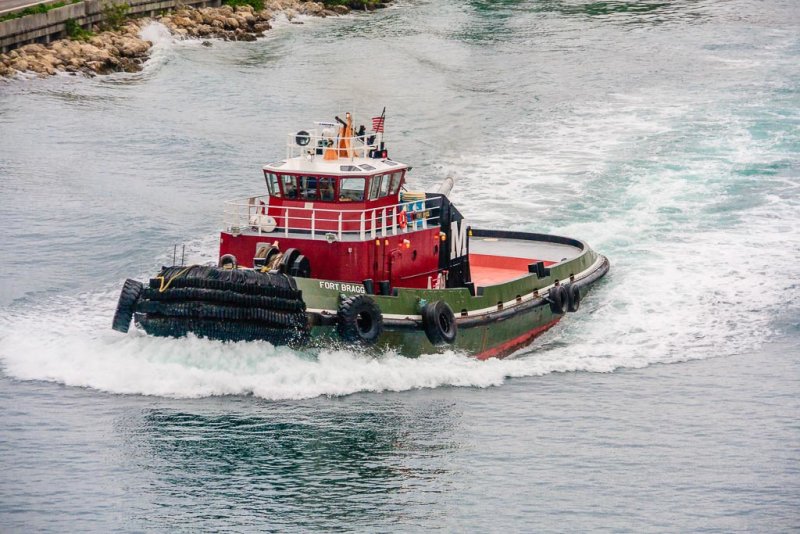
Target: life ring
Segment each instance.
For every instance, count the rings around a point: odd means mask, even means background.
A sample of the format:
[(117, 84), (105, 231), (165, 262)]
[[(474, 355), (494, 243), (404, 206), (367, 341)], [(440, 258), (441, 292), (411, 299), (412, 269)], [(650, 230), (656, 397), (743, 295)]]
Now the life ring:
[(550, 289), (548, 299), (552, 313), (560, 315), (564, 314), (568, 306), (569, 298), (566, 286), (558, 285), (560, 286), (555, 286)]
[(579, 310), (581, 297), (579, 288), (575, 284), (571, 284), (567, 287), (568, 303), (567, 310), (570, 312), (575, 312)]
[(429, 341), (435, 346), (440, 346), (454, 343), (457, 336), (457, 326), (455, 316), (449, 305), (443, 301), (435, 301), (426, 304), (422, 310), (422, 317), (423, 327)]
[(343, 299), (337, 311), (337, 333), (342, 340), (348, 343), (359, 343), (365, 345), (371, 345), (377, 342), (383, 330), (383, 319), (380, 309), (373, 299), (366, 295), (355, 295)]
[(404, 209), (398, 214), (397, 219), (397, 220), (399, 227), (403, 230), (407, 228), (407, 219), (406, 210)]

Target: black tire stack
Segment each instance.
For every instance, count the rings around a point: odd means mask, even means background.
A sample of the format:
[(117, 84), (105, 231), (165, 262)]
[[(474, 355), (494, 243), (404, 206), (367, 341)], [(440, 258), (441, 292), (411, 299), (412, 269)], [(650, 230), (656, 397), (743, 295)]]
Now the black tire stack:
[(281, 273), (265, 273), (249, 270), (232, 270), (201, 266), (163, 268), (159, 276), (150, 280), (149, 287), (143, 289), (135, 305), (135, 320), (149, 335), (181, 337), (191, 332), (200, 337), (229, 341), (266, 340), (276, 344), (298, 345), (307, 342), (308, 328), (302, 292), (298, 290), (292, 277)]

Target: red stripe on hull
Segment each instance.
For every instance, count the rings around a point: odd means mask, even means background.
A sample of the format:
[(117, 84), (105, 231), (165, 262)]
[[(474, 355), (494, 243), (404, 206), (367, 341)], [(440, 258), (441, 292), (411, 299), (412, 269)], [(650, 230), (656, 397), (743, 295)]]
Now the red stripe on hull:
[(476, 357), (480, 360), (485, 360), (494, 357), (501, 358), (508, 355), (518, 349), (533, 341), (538, 336), (557, 324), (560, 318), (527, 332), (526, 333), (478, 354)]

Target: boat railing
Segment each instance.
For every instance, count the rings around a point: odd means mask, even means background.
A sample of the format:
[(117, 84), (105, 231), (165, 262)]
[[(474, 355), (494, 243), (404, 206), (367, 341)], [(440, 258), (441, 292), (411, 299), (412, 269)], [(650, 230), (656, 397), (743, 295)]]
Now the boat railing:
[(310, 132), (304, 131), (288, 134), (287, 143), (287, 159), (299, 156), (304, 156), (313, 159), (317, 157), (331, 159), (351, 159), (356, 157), (369, 158), (371, 152), (379, 150), (381, 138), (380, 134), (371, 133), (359, 136), (347, 137), (341, 137), (326, 131), (311, 130)]
[(364, 240), (410, 233), (440, 225), (441, 198), (410, 200), (391, 205), (357, 210), (296, 206), (279, 206), (269, 204), (269, 195), (225, 202), (223, 229), (230, 234), (285, 235), (301, 233), (313, 239), (338, 240)]

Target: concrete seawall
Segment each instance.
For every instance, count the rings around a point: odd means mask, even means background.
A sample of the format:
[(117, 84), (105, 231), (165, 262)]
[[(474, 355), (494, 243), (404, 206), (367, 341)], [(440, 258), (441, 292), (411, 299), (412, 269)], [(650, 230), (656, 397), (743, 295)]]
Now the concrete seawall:
[(109, 3), (130, 5), (127, 15), (143, 15), (154, 16), (162, 11), (173, 9), (179, 6), (209, 7), (219, 7), (222, 0), (128, 0), (124, 2), (108, 0), (86, 0), (81, 2), (53, 9), (45, 13), (25, 16), (20, 18), (0, 22), (0, 54), (29, 43), (48, 43), (53, 40), (66, 37), (66, 22), (71, 18), (79, 25), (86, 28), (103, 21), (103, 7)]

